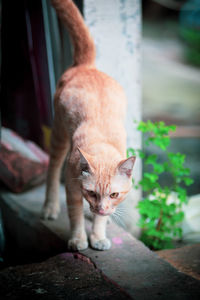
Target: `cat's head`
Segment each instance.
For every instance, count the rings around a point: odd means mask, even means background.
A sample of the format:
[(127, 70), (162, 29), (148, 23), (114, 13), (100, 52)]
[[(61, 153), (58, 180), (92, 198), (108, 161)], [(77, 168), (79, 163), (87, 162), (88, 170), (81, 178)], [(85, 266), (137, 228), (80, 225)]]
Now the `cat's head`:
[(103, 162), (95, 161), (95, 158), (87, 154), (79, 149), (80, 155), (80, 170), (81, 174), (80, 176), (82, 193), (85, 199), (89, 202), (90, 206), (90, 210), (94, 213), (101, 215), (109, 215), (115, 212), (117, 205), (123, 201), (126, 197), (131, 188), (132, 184), (132, 173), (135, 160), (134, 156), (116, 163), (107, 163)]

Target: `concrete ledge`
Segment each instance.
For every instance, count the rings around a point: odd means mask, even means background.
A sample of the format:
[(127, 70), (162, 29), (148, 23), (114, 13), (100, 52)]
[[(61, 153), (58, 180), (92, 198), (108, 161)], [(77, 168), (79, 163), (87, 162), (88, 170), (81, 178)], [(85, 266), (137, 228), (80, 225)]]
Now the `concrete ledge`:
[[(173, 267), (121, 228), (111, 222), (108, 226), (108, 236), (112, 241), (112, 248), (108, 251), (96, 251), (89, 248), (81, 253), (84, 257), (87, 257), (107, 277), (118, 285), (128, 293), (133, 299), (182, 299), (200, 299), (200, 282), (193, 278), (182, 273)], [(58, 220), (54, 221), (41, 221), (39, 216), (44, 196), (44, 187), (40, 187), (29, 192), (20, 195), (16, 195), (9, 193), (2, 193), (0, 204), (6, 231), (15, 241), (16, 247), (18, 247), (23, 255), (30, 253), (48, 257), (53, 254), (67, 251), (67, 244), (66, 242), (69, 237), (69, 222), (66, 215), (65, 200), (65, 195), (61, 192), (62, 211)], [(91, 222), (87, 219), (86, 226), (87, 231), (90, 231), (91, 226)]]
[(84, 260), (84, 256), (75, 257), (72, 253), (63, 253), (47, 260), (41, 263), (29, 264), (24, 266), (10, 267), (5, 270), (0, 272), (0, 281), (1, 299), (17, 300), (26, 299), (32, 300), (36, 299), (57, 300), (70, 300), (81, 299), (79, 300), (108, 299), (115, 299), (122, 300), (130, 298), (125, 292), (105, 278), (98, 269), (96, 269), (92, 263)]
[(180, 271), (197, 279), (200, 280), (200, 243), (196, 244), (190, 245), (175, 249), (156, 251), (159, 256), (167, 261), (177, 269)]

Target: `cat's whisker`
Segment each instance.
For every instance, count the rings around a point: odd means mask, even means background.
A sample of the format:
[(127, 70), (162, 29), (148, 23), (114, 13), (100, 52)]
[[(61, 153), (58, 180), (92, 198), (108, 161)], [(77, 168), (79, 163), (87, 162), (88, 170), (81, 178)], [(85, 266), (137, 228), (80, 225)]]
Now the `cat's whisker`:
[(116, 214), (115, 215), (116, 219), (121, 223), (119, 224), (123, 224), (124, 226), (124, 224), (120, 215)]
[(117, 224), (116, 218), (114, 214), (113, 214), (110, 216), (112, 221)]
[(116, 214), (120, 215), (121, 216), (126, 214), (126, 210), (118, 210), (120, 209), (116, 210)]
[(121, 219), (117, 216), (115, 216), (114, 222), (119, 226), (125, 229), (125, 226)]
[(125, 229), (126, 229), (126, 226), (123, 221), (121, 217), (121, 215), (119, 215), (115, 210), (115, 214), (114, 212), (111, 216), (111, 218), (114, 222), (115, 223), (121, 227)]
[(117, 207), (116, 211), (114, 212), (120, 216), (124, 215), (128, 212), (127, 211), (126, 209), (122, 209), (119, 207)]
[(117, 210), (122, 211), (126, 211), (126, 207), (123, 205), (124, 206), (120, 205), (117, 207)]

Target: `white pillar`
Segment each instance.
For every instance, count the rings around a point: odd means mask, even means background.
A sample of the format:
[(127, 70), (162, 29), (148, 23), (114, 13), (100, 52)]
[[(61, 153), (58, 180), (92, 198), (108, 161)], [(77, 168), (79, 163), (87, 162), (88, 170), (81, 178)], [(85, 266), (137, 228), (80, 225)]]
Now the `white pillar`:
[[(96, 61), (98, 69), (106, 73), (118, 81), (124, 89), (128, 100), (128, 106), (126, 123), (127, 135), (127, 147), (137, 148), (135, 149), (141, 148), (141, 135), (136, 129), (136, 125), (132, 122), (135, 120), (139, 121), (141, 118), (141, 84), (140, 69), (141, 47), (141, 4), (140, 0), (84, 0), (84, 13), (85, 21), (88, 26), (96, 44), (97, 53), (97, 57)], [(135, 168), (134, 177), (138, 182), (141, 177), (141, 161), (138, 159)], [(141, 196), (141, 192), (139, 190), (134, 192), (134, 200), (139, 200)]]

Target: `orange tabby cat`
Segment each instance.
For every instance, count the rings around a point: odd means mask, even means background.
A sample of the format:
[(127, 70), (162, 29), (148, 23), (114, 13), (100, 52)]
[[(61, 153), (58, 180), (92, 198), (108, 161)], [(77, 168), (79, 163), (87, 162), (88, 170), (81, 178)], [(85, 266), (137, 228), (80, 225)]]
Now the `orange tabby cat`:
[(62, 21), (66, 26), (70, 34), (74, 48), (74, 65), (64, 73), (58, 83), (55, 98), (55, 117), (52, 132), (50, 162), (47, 181), (46, 198), (43, 209), (42, 214), (45, 219), (56, 219), (59, 212), (59, 197), (58, 193), (60, 172), (64, 160), (67, 154), (66, 181), (66, 190), (69, 216), (71, 227), (71, 238), (67, 245), (74, 250), (82, 250), (88, 248), (88, 242), (84, 226), (83, 203), (83, 197), (90, 203), (90, 209), (94, 214), (92, 232), (90, 236), (90, 243), (93, 248), (100, 250), (106, 250), (110, 248), (111, 244), (110, 240), (106, 238), (106, 225), (108, 216), (114, 212), (118, 204), (124, 200), (131, 187), (132, 170), (135, 161), (135, 157), (126, 158), (126, 135), (123, 123), (125, 114), (126, 100), (124, 93), (120, 85), (107, 75), (95, 69), (95, 48), (93, 40), (77, 8), (71, 0), (52, 0), (53, 5)]

